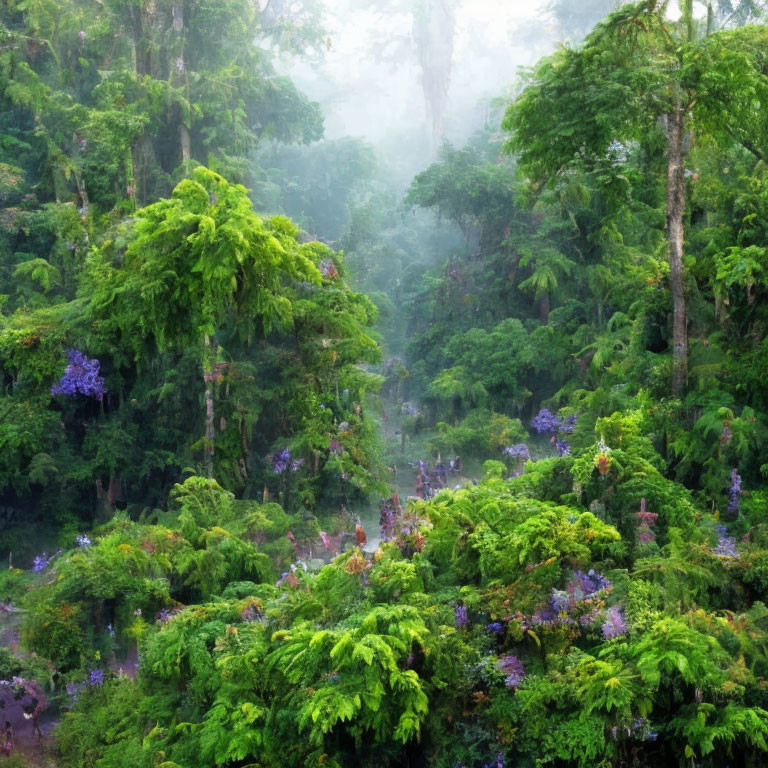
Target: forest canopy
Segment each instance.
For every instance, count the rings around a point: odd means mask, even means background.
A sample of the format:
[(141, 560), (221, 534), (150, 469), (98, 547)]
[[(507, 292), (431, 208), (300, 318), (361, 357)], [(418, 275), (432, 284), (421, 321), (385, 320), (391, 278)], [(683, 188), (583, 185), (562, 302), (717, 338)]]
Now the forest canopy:
[[(552, 0), (527, 14), (539, 24), (539, 44), (521, 21), (514, 30), (538, 58), (504, 89), (459, 64), (489, 55), (493, 34), (466, 49), (471, 9), (460, 0), (399, 0), (386, 9), (366, 0), (343, 0), (335, 10), (319, 0), (7, 0), (0, 9), (0, 553), (0, 574), (0, 753), (10, 766), (78, 768), (588, 768), (758, 766), (768, 760), (768, 137), (768, 18), (763, 2)], [(341, 132), (334, 103), (387, 101), (389, 87), (409, 110), (407, 125), (387, 138)], [(342, 75), (331, 65), (351, 31), (368, 46), (356, 69), (387, 63), (392, 80), (355, 93), (351, 57)], [(470, 77), (473, 108), (462, 112), (452, 101)], [(375, 32), (336, 26), (342, 15), (367, 19)]]

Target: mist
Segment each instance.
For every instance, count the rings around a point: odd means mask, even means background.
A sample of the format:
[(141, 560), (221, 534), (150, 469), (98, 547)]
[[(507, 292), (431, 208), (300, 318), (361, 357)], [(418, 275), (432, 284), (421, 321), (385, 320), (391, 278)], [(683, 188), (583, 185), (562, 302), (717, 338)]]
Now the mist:
[[(312, 59), (284, 61), (285, 71), (323, 107), (326, 139), (356, 136), (375, 146), (385, 160), (401, 168), (401, 183), (432, 160), (443, 140), (461, 144), (477, 129), (500, 118), (492, 102), (512, 94), (520, 68), (529, 66), (554, 47), (559, 31), (544, 0), (527, 3), (500, 3), (489, 0), (438, 2), (367, 2), (344, 0), (323, 5), (326, 44)], [(424, 83), (430, 66), (438, 70), (434, 90), (445, 89), (431, 104), (425, 93)], [(421, 45), (433, 47), (419, 58), (418, 15), (427, 16)], [(409, 167), (402, 168), (403, 151), (409, 158)], [(445, 24), (445, 14), (451, 14), (451, 23)]]

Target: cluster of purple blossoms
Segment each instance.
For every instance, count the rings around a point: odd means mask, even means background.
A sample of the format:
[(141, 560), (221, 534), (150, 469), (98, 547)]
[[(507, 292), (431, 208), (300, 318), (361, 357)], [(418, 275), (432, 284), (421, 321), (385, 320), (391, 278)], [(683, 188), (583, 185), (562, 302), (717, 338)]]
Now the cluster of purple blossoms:
[(540, 434), (548, 432), (555, 434), (560, 430), (561, 423), (559, 419), (547, 409), (541, 409), (538, 415), (532, 419), (532, 426)]
[(51, 396), (62, 395), (73, 397), (79, 394), (99, 400), (102, 400), (107, 391), (103, 377), (99, 376), (100, 362), (96, 359), (90, 359), (78, 350), (72, 349), (67, 351), (69, 362), (62, 377), (51, 389)]
[(283, 474), (289, 467), (292, 472), (297, 472), (304, 466), (305, 460), (301, 458), (292, 460), (292, 456), (289, 449), (284, 449), (275, 455), (273, 459), (273, 471), (278, 474)]
[(523, 443), (514, 445), (505, 447), (503, 451), (504, 454), (515, 462), (513, 470), (513, 474), (515, 477), (520, 476), (523, 472), (524, 463), (531, 459), (529, 448)]
[(530, 452), (526, 444), (521, 443), (504, 448), (504, 454), (514, 459), (521, 460), (519, 459), (530, 460)]
[(469, 624), (468, 612), (466, 607), (463, 603), (459, 603), (454, 609), (455, 625), (458, 628), (466, 626)]
[(604, 617), (604, 613), (600, 605), (605, 593), (612, 588), (610, 581), (592, 569), (588, 573), (576, 570), (564, 590), (553, 589), (550, 602), (538, 610), (531, 618), (530, 623), (535, 626), (578, 625), (586, 626), (598, 621)]
[(47, 556), (46, 552), (40, 555), (36, 555), (33, 560), (33, 565), (32, 569), (34, 573), (39, 573), (46, 569), (55, 556), (56, 555)]
[(91, 671), (89, 677), (88, 682), (88, 686), (95, 687), (103, 685), (105, 678), (105, 674), (103, 669), (98, 668)]
[[(597, 573), (594, 569), (590, 569), (587, 573), (578, 570), (573, 572), (573, 576), (568, 583), (564, 592), (568, 599), (568, 607), (572, 609), (579, 603), (589, 600), (595, 597), (601, 592), (609, 590), (612, 586), (610, 581), (601, 574)], [(556, 608), (555, 594), (560, 594), (560, 591), (553, 589), (552, 607)]]
[(737, 559), (741, 556), (737, 548), (737, 544), (735, 539), (727, 534), (727, 528), (723, 525), (714, 526), (719, 536), (718, 545), (712, 550), (713, 554), (719, 557)]
[(290, 466), (291, 460), (291, 453), (289, 449), (284, 449), (275, 455), (273, 461), (273, 471), (278, 474), (282, 474)]
[(513, 655), (509, 655), (500, 658), (497, 663), (497, 667), (505, 676), (505, 685), (508, 687), (518, 687), (520, 683), (526, 674), (523, 663), (520, 659)]
[(740, 510), (740, 502), (742, 479), (739, 474), (738, 470), (734, 468), (731, 473), (730, 478), (731, 484), (729, 488), (729, 502), (727, 508), (728, 512), (733, 516), (737, 516)]
[(336, 439), (332, 439), (329, 444), (330, 453), (335, 454), (342, 454), (344, 451), (344, 449), (340, 442)]
[(531, 423), (534, 429), (540, 434), (548, 433), (552, 435), (551, 441), (555, 446), (560, 457), (565, 456), (570, 454), (570, 448), (563, 436), (572, 432), (575, 427), (578, 420), (578, 416), (570, 416), (564, 419), (560, 419), (547, 409), (541, 409), (538, 415), (534, 417)]
[(602, 629), (603, 637), (608, 640), (625, 635), (627, 631), (627, 626), (621, 608), (617, 606), (613, 606), (607, 611)]
[(79, 548), (83, 548), (82, 549), (90, 547), (92, 543), (91, 539), (86, 535), (81, 535), (76, 538), (76, 542)]
[(486, 625), (486, 630), (492, 633), (499, 635), (504, 633), (504, 625), (500, 622), (493, 622)]

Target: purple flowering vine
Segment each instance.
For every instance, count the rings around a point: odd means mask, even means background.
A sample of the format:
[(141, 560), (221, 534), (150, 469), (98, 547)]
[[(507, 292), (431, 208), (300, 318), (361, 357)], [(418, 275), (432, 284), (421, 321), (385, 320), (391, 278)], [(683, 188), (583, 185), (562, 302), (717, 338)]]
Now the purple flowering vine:
[(59, 551), (49, 556), (45, 552), (34, 557), (32, 570), (36, 573), (40, 573), (48, 567), (55, 557), (62, 553), (60, 549)]
[(505, 685), (508, 687), (518, 687), (523, 679), (526, 675), (525, 669), (522, 661), (514, 655), (509, 655), (500, 658), (497, 663), (497, 667), (505, 676)]
[(570, 448), (564, 436), (572, 432), (575, 427), (578, 420), (578, 416), (571, 416), (561, 419), (545, 408), (540, 410), (537, 416), (533, 418), (531, 424), (538, 434), (544, 434), (549, 433), (551, 436), (551, 442), (555, 446), (560, 457), (570, 455)]
[(103, 685), (105, 678), (105, 674), (103, 669), (97, 669), (99, 668), (91, 670), (87, 684), (91, 687), (97, 687)]
[(529, 461), (531, 457), (529, 449), (524, 443), (514, 445), (505, 447), (503, 451), (504, 455), (508, 457), (514, 461), (514, 468), (513, 472), (516, 477), (523, 473), (523, 467), (526, 461)]
[(454, 609), (455, 625), (458, 628), (467, 626), (469, 623), (467, 608), (463, 603), (459, 603)]
[(273, 471), (278, 474), (282, 474), (291, 465), (291, 453), (289, 449), (285, 449), (276, 454), (273, 460)]
[(728, 512), (734, 517), (738, 515), (740, 510), (740, 500), (742, 483), (742, 479), (739, 474), (738, 469), (734, 468), (731, 473), (730, 478), (731, 484), (729, 488), (729, 502), (727, 508)]
[(67, 353), (69, 361), (64, 374), (60, 379), (51, 389), (51, 396), (60, 395), (74, 397), (79, 394), (99, 400), (102, 400), (107, 391), (104, 378), (99, 375), (100, 363), (97, 359), (88, 358), (83, 352), (71, 348)]
[(613, 639), (624, 635), (627, 631), (627, 626), (621, 608), (617, 606), (612, 606), (606, 613), (605, 620), (602, 628), (602, 632), (605, 639)]
[(736, 540), (732, 537), (728, 535), (726, 526), (722, 525), (716, 525), (715, 529), (719, 537), (717, 546), (712, 551), (715, 556), (726, 558), (737, 559), (741, 556), (738, 550)]
[(504, 448), (504, 454), (511, 458), (518, 460), (530, 460), (530, 452), (526, 444), (521, 443)]

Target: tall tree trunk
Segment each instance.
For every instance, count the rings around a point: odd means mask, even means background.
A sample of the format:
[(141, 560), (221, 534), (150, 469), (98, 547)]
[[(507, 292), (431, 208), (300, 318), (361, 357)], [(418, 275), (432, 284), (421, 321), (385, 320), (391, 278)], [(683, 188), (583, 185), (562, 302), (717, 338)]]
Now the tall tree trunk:
[(204, 461), (206, 473), (209, 478), (213, 479), (213, 468), (215, 445), (214, 404), (213, 392), (214, 384), (214, 355), (209, 335), (205, 334), (204, 339), (203, 362), (203, 376), (205, 387), (205, 432)]
[(191, 141), (188, 127), (185, 125), (182, 117), (182, 121), (179, 125), (179, 138), (182, 163), (187, 163), (191, 158)]
[(547, 323), (549, 319), (549, 315), (551, 310), (551, 300), (549, 292), (542, 294), (539, 305), (540, 317), (543, 322)]
[(684, 393), (687, 383), (687, 367), (688, 345), (686, 302), (684, 284), (683, 249), (684, 245), (684, 216), (686, 201), (684, 166), (685, 113), (679, 88), (675, 95), (675, 106), (668, 118), (667, 130), (668, 138), (668, 185), (667, 208), (667, 228), (670, 274), (669, 278), (673, 304), (673, 365), (672, 388), (674, 395), (679, 396)]
[[(186, 81), (186, 68), (184, 64), (185, 57), (184, 32), (185, 28), (184, 11), (184, 0), (176, 0), (172, 8), (172, 25), (173, 29), (177, 34), (181, 43), (180, 56), (176, 66), (180, 77)], [(179, 125), (178, 130), (180, 152), (182, 165), (186, 163), (191, 159), (191, 143), (189, 127), (185, 119), (184, 112), (179, 104), (177, 108)]]

